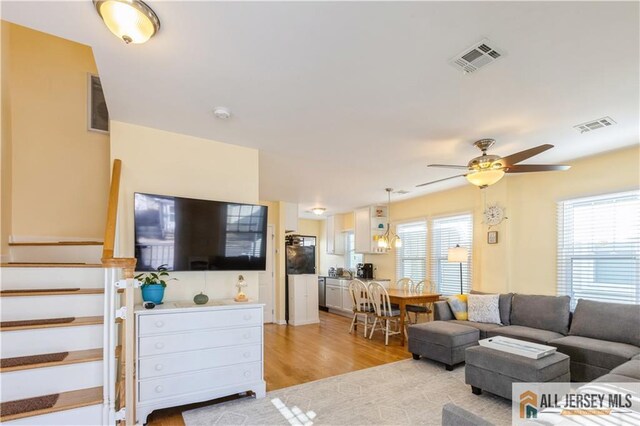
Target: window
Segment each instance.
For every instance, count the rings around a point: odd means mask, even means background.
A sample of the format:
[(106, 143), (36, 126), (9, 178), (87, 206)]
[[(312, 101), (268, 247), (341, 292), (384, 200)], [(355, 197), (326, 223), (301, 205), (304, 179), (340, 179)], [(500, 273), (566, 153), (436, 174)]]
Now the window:
[(431, 279), (437, 286), (438, 292), (444, 295), (460, 294), (460, 262), (448, 262), (448, 249), (459, 245), (468, 249), (469, 256), (467, 262), (462, 262), (462, 272), (463, 292), (468, 293), (471, 287), (472, 261), (472, 214), (466, 214), (432, 219), (431, 272)]
[(558, 203), (558, 294), (570, 296), (574, 308), (580, 298), (609, 302), (628, 303), (640, 303), (640, 191), (627, 192), (569, 200)]
[(356, 263), (363, 263), (363, 254), (359, 254), (355, 253), (355, 236), (353, 231), (349, 231), (344, 234), (345, 238), (345, 268), (352, 270), (356, 270)]
[(426, 221), (421, 221), (417, 222), (405, 223), (397, 225), (396, 231), (402, 242), (402, 247), (396, 249), (396, 278), (399, 279), (407, 277), (416, 282), (422, 281), (426, 278), (427, 254), (427, 225)]

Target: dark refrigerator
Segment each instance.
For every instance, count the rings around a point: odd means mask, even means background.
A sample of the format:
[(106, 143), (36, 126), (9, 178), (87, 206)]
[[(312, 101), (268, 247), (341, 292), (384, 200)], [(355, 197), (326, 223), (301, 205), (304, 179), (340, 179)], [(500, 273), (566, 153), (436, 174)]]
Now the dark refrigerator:
[(285, 298), (285, 320), (289, 321), (289, 275), (304, 274), (316, 274), (316, 237), (312, 236), (292, 235), (286, 236), (286, 275)]

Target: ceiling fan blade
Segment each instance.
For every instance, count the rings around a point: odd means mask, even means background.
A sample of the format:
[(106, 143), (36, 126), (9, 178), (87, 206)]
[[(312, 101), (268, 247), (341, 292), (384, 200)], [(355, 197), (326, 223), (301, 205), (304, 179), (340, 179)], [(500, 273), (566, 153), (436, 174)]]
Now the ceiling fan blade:
[(522, 151), (518, 152), (502, 158), (500, 161), (504, 167), (510, 167), (516, 164), (529, 158), (539, 154), (554, 147), (554, 145), (549, 144), (545, 144), (539, 146)]
[(509, 167), (506, 173), (524, 173), (533, 172), (556, 171), (563, 171), (567, 170), (572, 166), (562, 165), (541, 165), (526, 164), (522, 165), (516, 165)]
[(466, 174), (460, 174), (462, 175), (458, 175), (445, 178), (429, 182), (417, 185), (416, 186), (416, 187), (420, 187), (429, 185), (452, 179), (466, 176)]
[(429, 164), (428, 167), (448, 168), (450, 168), (468, 170), (468, 166), (454, 165), (435, 164)]

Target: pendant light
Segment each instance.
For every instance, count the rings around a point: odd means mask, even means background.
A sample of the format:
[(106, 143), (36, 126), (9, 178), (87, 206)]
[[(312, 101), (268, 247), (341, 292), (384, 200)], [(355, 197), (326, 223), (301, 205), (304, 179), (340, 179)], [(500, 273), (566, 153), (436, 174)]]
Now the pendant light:
[(388, 195), (387, 212), (387, 225), (386, 230), (384, 234), (378, 238), (377, 243), (378, 247), (387, 251), (391, 250), (391, 247), (400, 248), (402, 247), (402, 241), (400, 237), (395, 233), (391, 232), (390, 221), (390, 202), (391, 192), (394, 190), (391, 188), (384, 188)]
[(160, 22), (156, 14), (150, 7), (140, 0), (93, 0), (95, 7), (105, 24), (111, 32), (127, 44), (138, 44), (146, 42), (157, 33), (160, 27)]

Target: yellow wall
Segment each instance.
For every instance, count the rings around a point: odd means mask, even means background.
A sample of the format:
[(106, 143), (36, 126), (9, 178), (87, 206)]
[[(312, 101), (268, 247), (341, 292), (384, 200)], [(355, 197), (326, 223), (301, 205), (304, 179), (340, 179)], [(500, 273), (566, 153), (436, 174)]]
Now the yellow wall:
[[(133, 257), (134, 245), (133, 208), (133, 193), (138, 192), (179, 196), (193, 198), (247, 203), (258, 203), (258, 150), (251, 149), (120, 122), (111, 121), (111, 157), (122, 159), (122, 175), (118, 219), (118, 256)], [(166, 300), (189, 300), (202, 290), (211, 298), (233, 298), (238, 272), (196, 271), (172, 273), (179, 281), (169, 283), (166, 292)], [(245, 291), (250, 298), (258, 299), (258, 272), (242, 272), (248, 284)]]
[[(628, 148), (568, 162), (572, 167), (569, 171), (515, 175), (509, 175), (498, 183), (482, 191), (472, 185), (468, 185), (391, 204), (391, 216), (394, 223), (416, 219), (470, 212), (474, 214), (473, 229), (474, 242), (473, 253), (473, 288), (487, 291), (508, 291), (552, 295), (556, 293), (556, 209), (558, 201), (592, 195), (636, 189), (640, 188), (640, 150), (638, 146)], [(495, 203), (505, 207), (508, 219), (492, 229), (499, 232), (499, 243), (491, 246), (486, 242), (488, 226), (482, 223), (482, 213), (486, 204)], [(365, 255), (365, 262), (372, 262), (377, 268), (376, 277), (395, 279), (395, 250), (383, 255)], [(332, 266), (323, 260), (322, 267)]]
[(1, 99), (0, 112), (1, 117), (0, 128), (0, 181), (0, 261), (10, 261), (8, 243), (11, 230), (11, 175), (12, 173), (11, 162), (12, 155), (11, 150), (11, 110), (9, 84), (9, 62), (10, 32), (9, 25), (0, 20), (1, 68), (1, 78), (0, 95)]
[[(97, 70), (90, 47), (12, 24), (4, 23), (9, 29), (9, 65), (10, 69), (12, 170), (11, 184), (12, 198), (11, 234), (15, 237), (50, 237), (65, 238), (74, 237), (102, 239), (104, 230), (109, 180), (109, 136), (87, 130), (87, 73), (97, 74)], [(3, 57), (7, 47), (3, 44)]]

